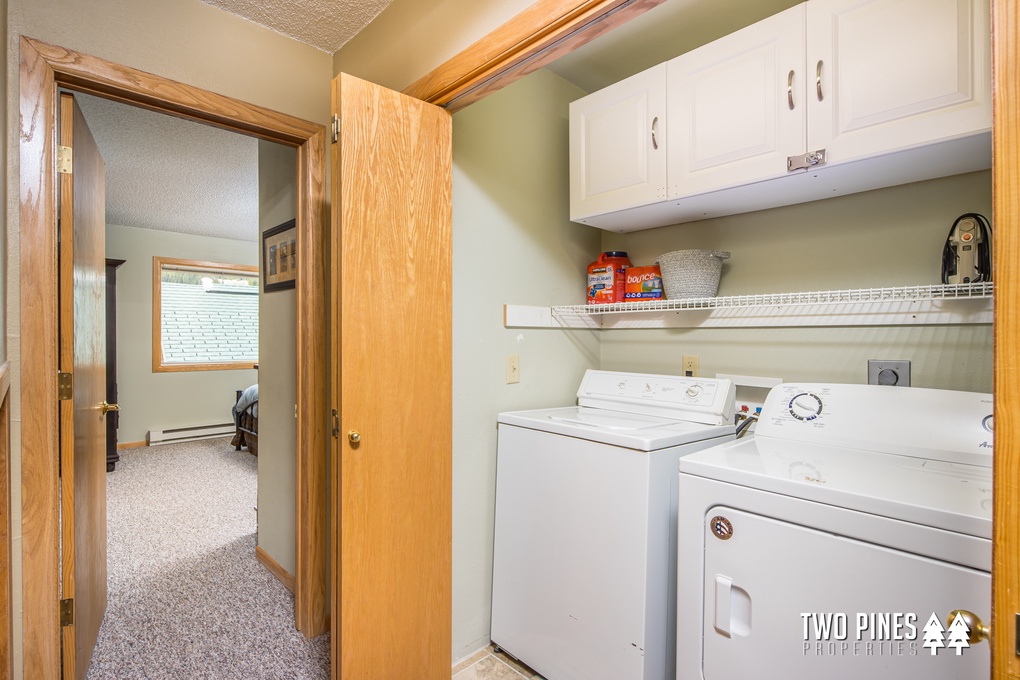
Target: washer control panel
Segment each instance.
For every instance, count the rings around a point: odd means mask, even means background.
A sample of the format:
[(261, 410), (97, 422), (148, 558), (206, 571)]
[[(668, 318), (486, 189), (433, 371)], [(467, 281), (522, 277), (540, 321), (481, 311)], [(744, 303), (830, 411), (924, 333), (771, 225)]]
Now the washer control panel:
[(578, 405), (617, 411), (662, 416), (693, 422), (716, 425), (732, 423), (733, 403), (736, 389), (730, 380), (693, 377), (587, 370), (577, 394)]

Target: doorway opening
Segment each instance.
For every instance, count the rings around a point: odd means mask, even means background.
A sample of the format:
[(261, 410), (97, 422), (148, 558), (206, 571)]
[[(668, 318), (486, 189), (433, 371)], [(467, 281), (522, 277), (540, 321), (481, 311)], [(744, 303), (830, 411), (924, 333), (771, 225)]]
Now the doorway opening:
[(326, 630), (328, 572), (326, 550), (326, 374), (314, 368), (313, 358), (325, 356), (326, 323), (325, 318), (325, 128), (312, 123), (23, 37), (21, 41), (22, 187), (20, 220), (22, 240), (21, 263), (26, 272), (21, 282), (23, 336), (34, 339), (22, 348), (22, 407), (25, 415), (22, 432), (23, 516), (35, 519), (24, 526), (25, 673), (34, 677), (59, 676), (59, 531), (57, 463), (49, 453), (57, 449), (57, 384), (48, 377), (57, 374), (57, 238), (55, 218), (55, 137), (57, 88), (98, 95), (296, 148), (297, 213), (296, 218), (298, 258), (303, 264), (296, 282), (297, 346), (296, 350), (297, 414), (297, 563), (295, 577), (295, 624), (305, 635), (314, 636)]

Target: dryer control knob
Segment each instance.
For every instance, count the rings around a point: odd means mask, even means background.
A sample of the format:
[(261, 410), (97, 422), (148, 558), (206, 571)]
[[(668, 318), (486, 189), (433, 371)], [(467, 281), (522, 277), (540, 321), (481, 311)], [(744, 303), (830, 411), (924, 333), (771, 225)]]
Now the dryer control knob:
[(808, 421), (816, 419), (822, 413), (822, 401), (818, 396), (812, 393), (801, 393), (792, 398), (788, 406), (790, 414), (796, 419), (804, 421)]
[(702, 394), (703, 388), (699, 385), (693, 385), (688, 387), (686, 391), (686, 395), (692, 399), (696, 398)]

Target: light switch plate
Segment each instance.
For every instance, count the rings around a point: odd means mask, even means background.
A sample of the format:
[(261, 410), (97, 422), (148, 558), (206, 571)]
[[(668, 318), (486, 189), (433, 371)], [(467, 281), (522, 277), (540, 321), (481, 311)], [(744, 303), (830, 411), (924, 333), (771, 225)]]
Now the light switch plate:
[(868, 360), (868, 384), (875, 385), (886, 385), (910, 387), (910, 360)]
[(515, 384), (520, 382), (520, 372), (519, 355), (515, 354), (506, 356), (506, 384)]

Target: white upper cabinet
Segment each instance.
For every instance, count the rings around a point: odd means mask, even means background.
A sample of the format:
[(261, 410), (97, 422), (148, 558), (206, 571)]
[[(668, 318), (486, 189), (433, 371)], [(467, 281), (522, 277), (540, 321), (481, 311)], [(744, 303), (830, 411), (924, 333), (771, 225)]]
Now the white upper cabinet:
[(666, 63), (660, 65), (571, 103), (570, 108), (570, 212), (572, 220), (584, 222), (586, 217), (661, 201), (666, 198)]
[(990, 0), (810, 0), (571, 104), (571, 219), (607, 229), (628, 231), (776, 207), (985, 169), (991, 165)]
[(803, 153), (806, 136), (806, 115), (804, 62), (805, 6), (800, 5), (669, 61), (667, 67), (667, 106), (671, 132), (669, 142), (669, 198), (678, 198), (787, 174), (787, 156)]
[(807, 149), (826, 148), (829, 165), (948, 140), (991, 127), (989, 9), (988, 0), (811, 0), (807, 4), (807, 56), (811, 79), (808, 95), (809, 117)]

